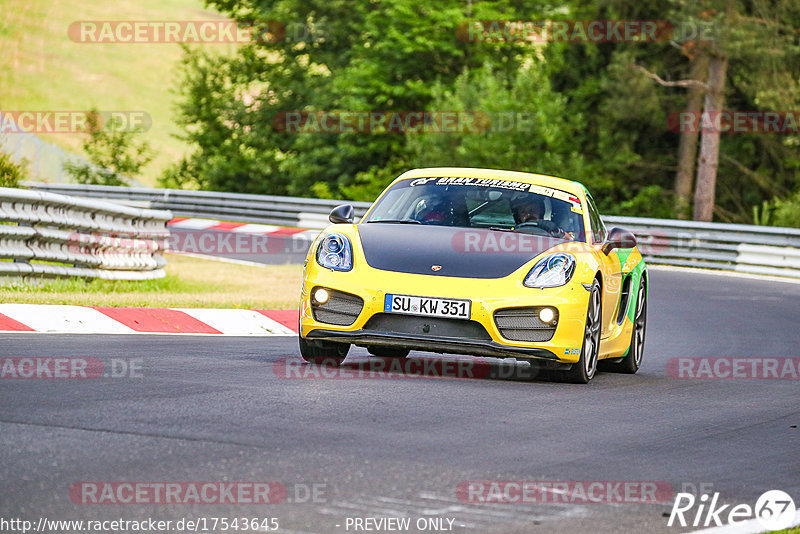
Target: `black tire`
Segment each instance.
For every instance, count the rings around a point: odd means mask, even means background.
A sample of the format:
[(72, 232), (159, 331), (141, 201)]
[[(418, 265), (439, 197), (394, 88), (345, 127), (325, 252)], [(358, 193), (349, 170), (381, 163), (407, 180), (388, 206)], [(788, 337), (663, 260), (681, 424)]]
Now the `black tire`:
[(323, 341), (309, 341), (299, 336), (299, 345), (302, 358), (307, 362), (317, 365), (322, 365), (339, 366), (344, 360), (349, 350), (350, 345), (346, 343), (339, 343)]
[(392, 347), (376, 346), (371, 347), (366, 348), (370, 354), (374, 356), (388, 358), (406, 358), (411, 350), (408, 349)]
[(596, 278), (591, 286), (589, 302), (587, 308), (587, 316), (583, 343), (579, 360), (571, 368), (560, 375), (563, 381), (571, 383), (586, 384), (593, 378), (597, 371), (602, 318), (602, 306), (600, 284)]
[(643, 356), (646, 328), (647, 303), (646, 292), (646, 285), (642, 276), (637, 294), (637, 299), (633, 322), (633, 328), (630, 345), (626, 356), (618, 362), (607, 364), (608, 370), (612, 372), (631, 374), (635, 374), (641, 366)]

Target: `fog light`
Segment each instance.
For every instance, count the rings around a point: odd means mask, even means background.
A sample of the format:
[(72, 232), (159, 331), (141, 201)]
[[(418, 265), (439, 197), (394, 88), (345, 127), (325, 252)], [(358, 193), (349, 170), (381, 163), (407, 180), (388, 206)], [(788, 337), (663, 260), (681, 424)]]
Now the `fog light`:
[(555, 317), (555, 313), (553, 309), (548, 307), (540, 309), (539, 316), (540, 320), (545, 323), (551, 323)]
[(313, 293), (313, 298), (315, 302), (322, 305), (326, 303), (329, 299), (329, 293), (326, 289), (322, 288), (317, 288)]

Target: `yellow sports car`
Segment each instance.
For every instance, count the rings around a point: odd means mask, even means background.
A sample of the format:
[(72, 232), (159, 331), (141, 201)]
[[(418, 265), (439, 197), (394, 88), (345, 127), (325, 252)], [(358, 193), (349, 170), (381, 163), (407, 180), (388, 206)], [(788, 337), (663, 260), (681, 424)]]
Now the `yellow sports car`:
[(519, 172), (464, 168), (430, 168), (406, 171), (386, 189), (356, 225), (351, 205), (338, 206), (330, 213), (331, 224), (315, 239), (306, 259), (300, 307), (300, 350), (304, 359), (315, 364), (341, 364), (353, 343), (378, 356), (403, 358), (412, 350), (507, 358), (528, 359), (569, 382), (586, 383), (594, 377), (601, 359), (604, 369), (634, 374), (641, 365), (645, 338), (648, 282), (647, 270), (632, 233), (615, 227), (608, 233), (590, 195), (581, 183), (553, 177)]

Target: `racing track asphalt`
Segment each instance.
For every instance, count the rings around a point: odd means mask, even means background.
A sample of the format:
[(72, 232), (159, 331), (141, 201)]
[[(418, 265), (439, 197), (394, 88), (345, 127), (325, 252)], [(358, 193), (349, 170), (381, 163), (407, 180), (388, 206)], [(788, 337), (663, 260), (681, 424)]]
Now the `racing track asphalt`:
[[(798, 380), (677, 380), (666, 374), (666, 361), (677, 356), (800, 357), (800, 285), (688, 272), (653, 271), (645, 363), (637, 376), (599, 374), (589, 386), (497, 379), (285, 379), (275, 376), (273, 363), (281, 358), (299, 356), (295, 337), (243, 338), (0, 334), (1, 357), (91, 356), (102, 360), (142, 358), (142, 377), (87, 380), (0, 380), (0, 517), (83, 519), (167, 519), (206, 517), (278, 517), (281, 532), (345, 532), (346, 517), (406, 516), (454, 518), (454, 532), (678, 532), (666, 526), (670, 504), (464, 504), (455, 497), (457, 484), (470, 480), (667, 481), (678, 491), (685, 484), (710, 483), (726, 502), (752, 504), (767, 489), (783, 489), (800, 505), (800, 392)], [(287, 503), (268, 505), (75, 505), (68, 496), (69, 485), (81, 481), (238, 481), (281, 481), (290, 491)], [(316, 503), (302, 503), (303, 484), (320, 484)], [(367, 359), (364, 349), (352, 349), (353, 362)]]

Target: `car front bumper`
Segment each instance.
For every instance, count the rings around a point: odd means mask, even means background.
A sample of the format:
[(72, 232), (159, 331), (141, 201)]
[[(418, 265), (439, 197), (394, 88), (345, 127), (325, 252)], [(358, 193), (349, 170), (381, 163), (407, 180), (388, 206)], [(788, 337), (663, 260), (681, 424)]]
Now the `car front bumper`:
[[(307, 265), (301, 296), (300, 315), (300, 335), (310, 341), (319, 340), (348, 343), (363, 346), (405, 347), (414, 350), (504, 358), (513, 357), (572, 363), (578, 361), (582, 345), (589, 293), (576, 277), (563, 287), (538, 289), (524, 287), (521, 281), (525, 274), (515, 273), (502, 279), (476, 279), (402, 273), (374, 269), (363, 263), (349, 272), (332, 271), (319, 267), (312, 259)], [(471, 303), (470, 322), (478, 324), (485, 333), (474, 334), (477, 328), (466, 329), (462, 334), (459, 326), (443, 325), (440, 319), (414, 315), (403, 315), (402, 328), (381, 328), (385, 322), (376, 328), (370, 320), (378, 316), (397, 315), (384, 313), (385, 294), (397, 294), (456, 299), (469, 299)], [(494, 320), (494, 312), (501, 309), (528, 306), (552, 306), (558, 310), (558, 321), (552, 338), (547, 341), (533, 342), (516, 341), (504, 338)], [(311, 290), (321, 287), (358, 296), (363, 302), (363, 307), (353, 323), (345, 326), (318, 321), (312, 312)]]

